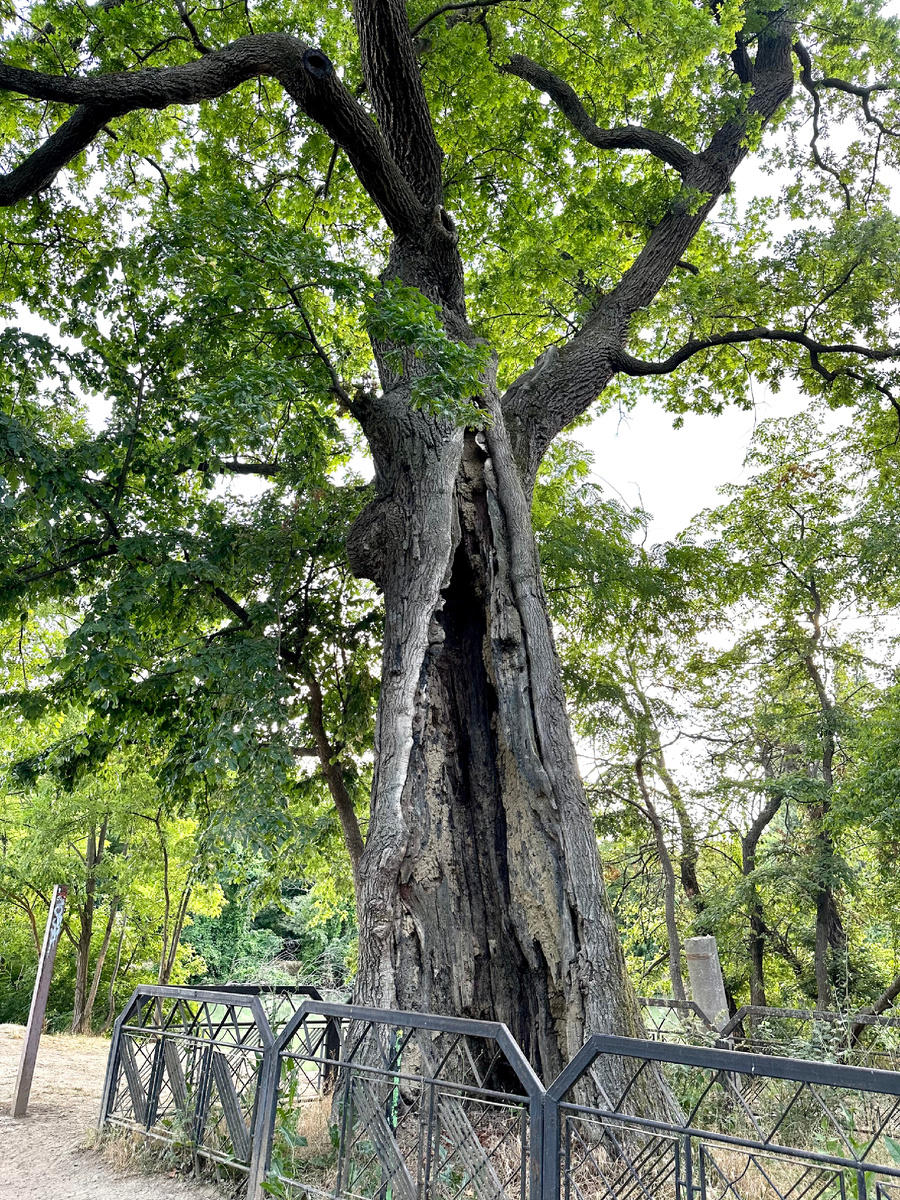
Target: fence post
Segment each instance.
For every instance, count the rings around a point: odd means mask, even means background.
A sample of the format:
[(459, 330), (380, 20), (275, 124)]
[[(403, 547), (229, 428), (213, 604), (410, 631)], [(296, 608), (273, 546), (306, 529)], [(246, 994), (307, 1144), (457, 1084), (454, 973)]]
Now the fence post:
[(136, 989), (122, 1013), (116, 1018), (113, 1028), (102, 1097), (98, 1126), (102, 1128), (114, 1107), (116, 1084), (118, 1072), (121, 1035), (122, 1028), (131, 1013), (139, 995), (139, 989)]
[(561, 1146), (561, 1127), (559, 1099), (548, 1092), (543, 1093), (539, 1104), (532, 1100), (533, 1108), (541, 1108), (542, 1144), (541, 1168), (537, 1191), (532, 1185), (532, 1200), (560, 1200)]
[(260, 1200), (263, 1194), (262, 1190), (271, 1162), (278, 1098), (280, 1074), (280, 1039), (274, 1038), (265, 1048), (260, 1069), (254, 1127), (252, 1131), (252, 1148), (246, 1196), (246, 1200)]
[(10, 1109), (12, 1117), (20, 1118), (26, 1115), (37, 1054), (43, 1026), (53, 969), (63, 921), (63, 916), (68, 890), (67, 885), (59, 885), (54, 888), (52, 896), (23, 1046)]

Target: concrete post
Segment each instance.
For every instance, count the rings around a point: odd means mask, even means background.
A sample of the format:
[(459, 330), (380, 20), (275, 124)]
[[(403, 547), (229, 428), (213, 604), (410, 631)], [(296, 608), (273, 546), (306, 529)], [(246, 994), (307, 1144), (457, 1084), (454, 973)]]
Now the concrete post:
[(720, 1029), (728, 1020), (728, 1009), (716, 940), (714, 936), (686, 938), (684, 944), (687, 961), (692, 997), (709, 1021), (716, 1029)]

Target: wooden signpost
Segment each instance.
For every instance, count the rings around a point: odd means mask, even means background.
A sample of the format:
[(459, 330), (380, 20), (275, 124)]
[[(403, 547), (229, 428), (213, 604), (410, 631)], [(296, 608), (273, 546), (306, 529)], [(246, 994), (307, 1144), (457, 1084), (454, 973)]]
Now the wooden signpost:
[(19, 1067), (13, 1095), (11, 1113), (14, 1118), (26, 1116), (37, 1053), (41, 1035), (57, 948), (61, 932), (68, 887), (61, 885), (54, 888), (39, 964)]

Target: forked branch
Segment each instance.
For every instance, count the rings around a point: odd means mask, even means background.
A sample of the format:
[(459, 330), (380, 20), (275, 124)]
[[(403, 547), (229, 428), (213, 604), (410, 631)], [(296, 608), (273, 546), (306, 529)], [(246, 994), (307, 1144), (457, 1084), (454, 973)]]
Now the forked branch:
[(813, 81), (815, 87), (839, 90), (861, 99), (863, 109), (867, 122), (875, 125), (883, 134), (896, 137), (900, 135), (900, 129), (889, 127), (872, 111), (870, 102), (873, 95), (881, 92), (894, 91), (900, 89), (900, 83), (879, 82), (871, 85), (858, 85), (833, 77), (825, 77)]
[(0, 179), (0, 203), (9, 205), (49, 185), (59, 171), (89, 145), (110, 118), (143, 108), (160, 110), (174, 104), (191, 105), (220, 97), (248, 79), (263, 76), (276, 78), (302, 111), (323, 129), (346, 153), (364, 187), (395, 233), (404, 234), (421, 228), (433, 215), (421, 202), (386, 145), (383, 135), (350, 91), (342, 84), (325, 53), (286, 34), (272, 33), (243, 37), (190, 63), (165, 68), (70, 77), (56, 76), (0, 63), (0, 89), (32, 98), (79, 106), (75, 114), (33, 154), (11, 173)]

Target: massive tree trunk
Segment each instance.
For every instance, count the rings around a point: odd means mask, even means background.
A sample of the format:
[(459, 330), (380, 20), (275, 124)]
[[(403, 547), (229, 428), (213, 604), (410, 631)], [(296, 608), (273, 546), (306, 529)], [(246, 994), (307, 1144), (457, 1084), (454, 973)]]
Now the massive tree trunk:
[[(652, 300), (690, 243), (746, 152), (745, 124), (728, 122), (699, 156), (669, 142), (656, 149), (705, 201), (673, 203), (615, 290), (600, 298), (579, 334), (559, 350), (553, 345), (501, 397), (489, 371), (478, 403), (492, 415), (485, 432), (464, 431), (411, 405), (411, 380), (423, 367), (408, 353), (399, 372), (396, 347), (374, 344), (383, 392), (352, 403), (376, 462), (375, 499), (356, 522), (347, 543), (352, 568), (384, 590), (385, 606), (382, 685), (376, 727), (376, 761), (368, 839), (357, 873), (360, 944), (357, 998), (374, 1005), (440, 1011), (504, 1021), (546, 1080), (559, 1071), (592, 1031), (638, 1035), (642, 1026), (601, 875), (595, 832), (577, 766), (531, 524), (531, 496), (538, 467), (553, 437), (588, 407), (620, 369), (639, 375), (646, 367), (624, 353), (631, 315)], [(465, 307), (464, 276), (452, 221), (441, 205), (440, 158), (399, 0), (358, 5), (362, 55), (374, 105), (389, 148), (427, 213), (405, 232), (400, 218), (386, 275), (417, 288), (439, 307), (449, 337), (473, 344)], [(790, 26), (776, 21), (763, 36), (757, 62), (759, 92), (750, 109), (765, 120), (791, 91)], [(570, 88), (536, 64), (514, 55), (507, 69), (552, 97), (574, 122), (582, 120)]]
[[(349, 541), (353, 567), (384, 587), (387, 616), (376, 748), (377, 762), (370, 833), (360, 870), (360, 957), (357, 998), (381, 1006), (449, 1012), (505, 1021), (546, 1079), (557, 1073), (591, 1030), (638, 1034), (641, 1026), (611, 910), (605, 898), (592, 818), (580, 781), (530, 523), (529, 490), (513, 460), (497, 400), (494, 421), (486, 434), (445, 429), (443, 439), (429, 444), (411, 433), (419, 421), (407, 411), (388, 427), (393, 453), (381, 460), (376, 452), (385, 430), (368, 429), (378, 463), (392, 463), (393, 478), (378, 470), (383, 495), (363, 516)], [(405, 433), (416, 452), (398, 473), (397, 445)]]

